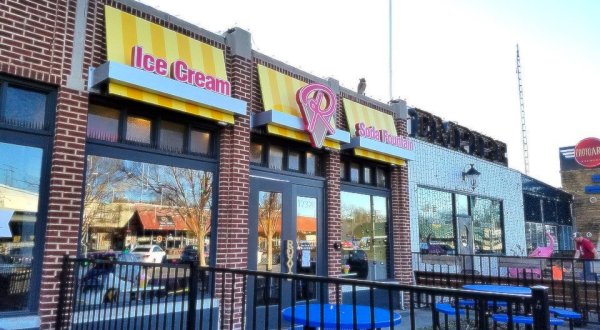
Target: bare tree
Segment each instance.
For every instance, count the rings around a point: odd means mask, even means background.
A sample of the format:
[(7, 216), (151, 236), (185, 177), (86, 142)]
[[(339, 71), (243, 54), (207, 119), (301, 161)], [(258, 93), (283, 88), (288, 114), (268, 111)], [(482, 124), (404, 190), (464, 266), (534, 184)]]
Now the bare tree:
[(91, 248), (90, 236), (90, 228), (93, 222), (99, 215), (106, 205), (111, 203), (114, 198), (114, 185), (123, 180), (123, 161), (121, 160), (96, 156), (88, 156), (87, 162), (86, 179), (86, 183), (84, 195), (84, 207), (82, 223), (82, 236), (81, 240), (84, 254)]
[(280, 232), (281, 220), (281, 194), (274, 192), (267, 192), (261, 197), (262, 199), (259, 210), (259, 226), (265, 236), (267, 245), (267, 270), (272, 270), (273, 264), (272, 260), (273, 254), (273, 239), (276, 233)]
[(149, 172), (148, 177), (143, 179), (150, 189), (160, 195), (161, 203), (169, 206), (173, 212), (180, 216), (190, 233), (197, 239), (197, 243), (199, 262), (201, 266), (206, 266), (205, 254), (206, 254), (204, 241), (206, 237), (210, 232), (211, 226), (212, 182), (212, 173), (197, 170), (162, 166), (156, 166), (155, 171)]

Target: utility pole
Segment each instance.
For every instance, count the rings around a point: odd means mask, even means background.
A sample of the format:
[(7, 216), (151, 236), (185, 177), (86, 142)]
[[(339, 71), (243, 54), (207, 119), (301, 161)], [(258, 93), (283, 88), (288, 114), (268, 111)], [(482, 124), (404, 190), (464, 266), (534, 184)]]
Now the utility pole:
[(516, 71), (518, 80), (518, 84), (520, 104), (521, 126), (521, 132), (523, 153), (524, 163), (524, 170), (526, 175), (530, 174), (529, 173), (529, 164), (528, 147), (526, 126), (524, 101), (522, 81), (521, 74), (520, 55), (519, 50), (519, 46), (517, 43), (516, 48)]
[(392, 1), (394, 0), (389, 0), (389, 10), (388, 8), (389, 14), (389, 61), (388, 66), (389, 64), (389, 100), (393, 100), (392, 87), (392, 82), (393, 78), (392, 73)]

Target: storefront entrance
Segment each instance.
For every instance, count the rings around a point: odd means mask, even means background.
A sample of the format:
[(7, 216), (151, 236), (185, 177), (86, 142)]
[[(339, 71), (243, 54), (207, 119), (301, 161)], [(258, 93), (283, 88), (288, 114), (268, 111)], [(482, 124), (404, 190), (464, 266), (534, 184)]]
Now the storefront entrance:
[[(322, 228), (323, 216), (322, 181), (307, 180), (290, 180), (271, 175), (264, 175), (254, 172), (251, 176), (251, 188), (249, 214), (249, 245), (248, 265), (249, 269), (276, 273), (289, 273), (321, 275), (326, 273), (325, 265), (326, 253)], [(248, 324), (251, 325), (254, 317), (258, 320), (266, 320), (263, 314), (272, 316), (275, 321), (268, 324), (277, 324), (277, 309), (292, 305), (293, 300), (318, 299), (318, 288), (313, 284), (284, 281), (264, 277), (248, 283)], [(281, 295), (280, 292), (294, 292), (294, 295)], [(297, 286), (294, 291), (292, 285)]]

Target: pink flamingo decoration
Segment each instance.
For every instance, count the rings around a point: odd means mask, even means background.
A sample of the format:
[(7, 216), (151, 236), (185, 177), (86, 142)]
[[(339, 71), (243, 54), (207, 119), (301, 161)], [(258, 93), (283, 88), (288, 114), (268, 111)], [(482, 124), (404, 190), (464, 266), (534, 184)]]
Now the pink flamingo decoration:
[[(548, 239), (548, 245), (546, 246), (538, 247), (531, 252), (527, 257), (538, 258), (547, 258), (551, 257), (554, 249), (554, 245), (555, 241), (554, 237), (549, 233), (551, 232), (546, 232), (546, 236)], [(542, 273), (542, 269), (538, 268), (516, 268), (512, 267), (508, 269), (508, 273), (509, 277), (518, 277), (522, 274), (528, 277), (535, 278), (541, 278)]]

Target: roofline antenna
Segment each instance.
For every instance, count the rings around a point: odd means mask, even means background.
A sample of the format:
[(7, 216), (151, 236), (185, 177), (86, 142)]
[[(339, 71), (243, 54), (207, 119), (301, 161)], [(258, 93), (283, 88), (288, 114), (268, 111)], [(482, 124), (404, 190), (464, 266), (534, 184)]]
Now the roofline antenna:
[(527, 135), (525, 115), (525, 108), (524, 103), (523, 88), (521, 74), (521, 68), (520, 59), (519, 46), (517, 42), (516, 49), (516, 71), (518, 80), (518, 84), (520, 105), (521, 127), (522, 146), (523, 150), (524, 168), (525, 174), (528, 175), (529, 173), (529, 163), (528, 148)]

